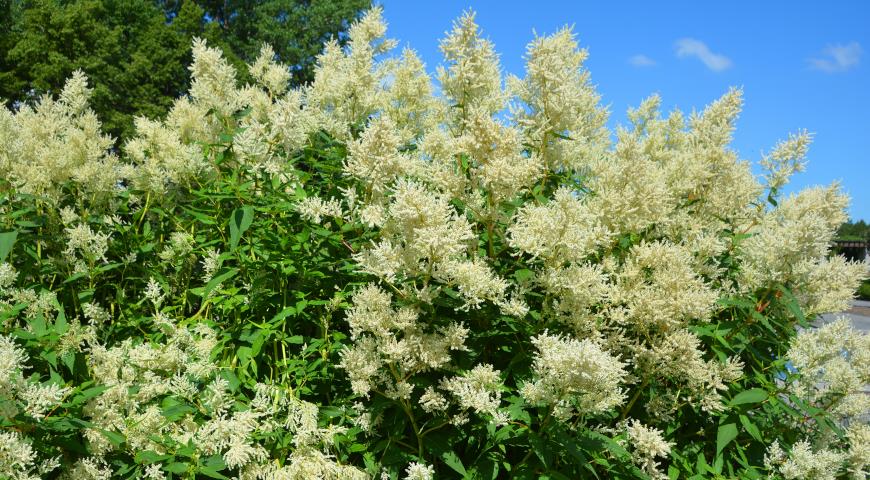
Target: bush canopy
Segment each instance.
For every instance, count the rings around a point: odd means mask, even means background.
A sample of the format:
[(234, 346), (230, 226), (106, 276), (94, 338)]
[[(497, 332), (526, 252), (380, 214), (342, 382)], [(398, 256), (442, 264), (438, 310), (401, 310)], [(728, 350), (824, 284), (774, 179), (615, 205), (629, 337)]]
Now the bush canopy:
[(811, 137), (803, 131), (789, 136), (763, 158), (761, 178), (729, 146), (742, 101), (736, 88), (697, 113), (660, 113), (656, 95), (628, 112), (628, 123), (611, 132), (574, 33), (567, 28), (529, 42), (524, 77), (503, 77), (493, 44), (483, 37), (470, 12), (460, 17), (440, 45), (445, 60), (432, 78), (413, 50), (394, 52), (378, 7), (350, 26), (346, 46), (330, 40), (317, 58), (312, 83), (290, 88), (291, 72), (267, 45), (247, 68), (251, 81), (240, 86), (237, 72), (221, 52), (200, 38), (193, 41), (190, 91), (175, 101), (165, 119), (138, 117), (134, 133), (117, 152), (88, 103), (94, 91), (83, 73), (75, 72), (60, 93), (0, 114), (0, 477), (16, 479), (203, 478), (238, 479), (755, 478), (805, 479), (866, 478), (870, 461), (869, 397), (862, 390), (870, 381), (870, 338), (853, 330), (846, 319), (810, 329), (819, 313), (845, 310), (868, 267), (830, 254), (830, 242), (845, 219), (848, 200), (836, 185), (780, 194), (792, 173), (801, 170)]

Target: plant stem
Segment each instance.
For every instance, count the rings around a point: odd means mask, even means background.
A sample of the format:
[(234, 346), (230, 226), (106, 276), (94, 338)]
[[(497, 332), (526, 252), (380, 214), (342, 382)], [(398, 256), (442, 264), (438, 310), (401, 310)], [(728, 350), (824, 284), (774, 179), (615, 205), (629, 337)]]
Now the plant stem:
[(646, 386), (649, 384), (649, 379), (647, 376), (643, 381), (625, 408), (622, 412), (620, 416), (620, 420), (624, 420), (633, 406), (636, 402)]

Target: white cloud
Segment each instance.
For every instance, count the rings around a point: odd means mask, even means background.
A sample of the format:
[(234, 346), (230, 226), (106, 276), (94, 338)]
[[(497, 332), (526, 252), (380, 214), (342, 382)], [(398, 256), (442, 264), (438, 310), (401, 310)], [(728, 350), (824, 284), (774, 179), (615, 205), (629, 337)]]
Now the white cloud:
[(657, 65), (656, 61), (642, 54), (638, 54), (633, 56), (628, 59), (628, 63), (636, 67), (651, 67)]
[(688, 57), (696, 57), (711, 70), (717, 72), (725, 70), (731, 67), (734, 63), (724, 55), (713, 53), (706, 44), (696, 39), (688, 38), (678, 39), (675, 44), (677, 56), (681, 58)]
[(862, 48), (858, 42), (853, 42), (843, 45), (844, 44), (829, 45), (823, 51), (823, 56), (820, 58), (813, 58), (809, 59), (810, 66), (814, 69), (829, 73), (844, 72), (859, 64), (862, 52)]

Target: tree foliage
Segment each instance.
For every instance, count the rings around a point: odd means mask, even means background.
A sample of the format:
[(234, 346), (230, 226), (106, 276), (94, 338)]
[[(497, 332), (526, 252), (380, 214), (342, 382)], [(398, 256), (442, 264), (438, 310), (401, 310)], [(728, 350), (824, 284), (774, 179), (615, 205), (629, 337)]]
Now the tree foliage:
[[(342, 44), (346, 39), (346, 28), (359, 12), (369, 6), (370, 2), (365, 0), (315, 1), (283, 0), (243, 0), (229, 1), (203, 0), (196, 3), (205, 13), (205, 17), (211, 29), (209, 39), (221, 39), (231, 52), (244, 62), (252, 62), (259, 53), (264, 42), (271, 45), (275, 52), (277, 61), (289, 66), (293, 74), (292, 81), (294, 85), (300, 85), (313, 79), (315, 56), (320, 53), (324, 42), (336, 37)], [(184, 7), (184, 2), (169, 0), (159, 2), (170, 17), (174, 17)]]
[(0, 95), (10, 106), (18, 102), (32, 102), (45, 93), (56, 94), (73, 71), (81, 70), (87, 74), (94, 88), (91, 105), (103, 121), (105, 131), (118, 138), (127, 139), (133, 134), (133, 119), (137, 116), (156, 118), (164, 115), (176, 99), (188, 90), (191, 39), (200, 36), (220, 47), (241, 73), (242, 80), (248, 79), (245, 64), (254, 60), (263, 42), (273, 45), (280, 60), (292, 66), (294, 85), (310, 81), (314, 58), (325, 41), (334, 36), (341, 39), (348, 24), (369, 3), (362, 0), (346, 0), (335, 2), (301, 2), (289, 0), (233, 2), (156, 2), (145, 0), (4, 0), (0, 5)]
[(870, 241), (870, 227), (863, 219), (856, 221), (850, 220), (841, 225), (837, 233), (837, 239), (846, 240)]

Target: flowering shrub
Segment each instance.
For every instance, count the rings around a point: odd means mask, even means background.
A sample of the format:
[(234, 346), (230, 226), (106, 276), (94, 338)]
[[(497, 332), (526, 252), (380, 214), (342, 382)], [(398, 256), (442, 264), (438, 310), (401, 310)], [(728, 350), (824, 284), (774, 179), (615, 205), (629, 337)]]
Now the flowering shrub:
[(526, 78), (503, 78), (493, 45), (481, 36), (472, 14), (463, 15), (440, 45), (446, 62), (437, 72), (438, 94), (420, 59), (409, 49), (394, 57), (380, 10), (374, 9), (352, 26), (347, 49), (328, 42), (311, 85), (288, 91), (289, 69), (274, 63), (268, 46), (249, 70), (258, 84), (240, 86), (220, 52), (196, 40), (190, 94), (178, 100), (166, 119), (138, 119), (136, 136), (115, 153), (87, 105), (87, 79), (76, 73), (59, 96), (0, 113), (0, 222), (0, 305), (3, 314), (0, 341), (0, 476), (13, 479), (52, 478), (430, 479), (435, 478), (865, 478), (870, 467), (869, 399), (861, 390), (870, 382), (870, 337), (854, 332), (844, 319), (814, 331), (809, 324), (819, 313), (843, 310), (868, 267), (829, 255), (830, 239), (845, 217), (846, 198), (835, 185), (784, 197), (778, 192), (802, 166), (811, 135), (794, 134), (761, 160), (768, 173), (759, 179), (728, 145), (741, 104), (741, 92), (733, 89), (699, 113), (660, 115), (657, 96), (628, 112), (629, 124), (610, 132), (573, 33), (568, 28), (529, 43)]

